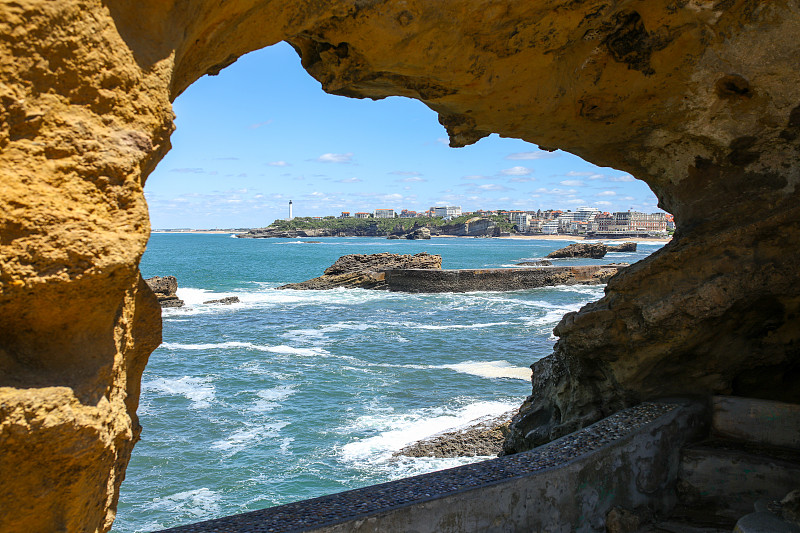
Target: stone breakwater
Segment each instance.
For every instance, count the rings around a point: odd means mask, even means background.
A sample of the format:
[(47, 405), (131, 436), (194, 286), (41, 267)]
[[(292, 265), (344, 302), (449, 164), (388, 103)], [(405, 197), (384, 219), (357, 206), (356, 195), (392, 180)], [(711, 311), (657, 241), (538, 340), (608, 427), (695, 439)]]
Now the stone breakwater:
[(417, 293), (469, 292), (486, 291), (507, 291), (559, 285), (588, 284), (603, 284), (627, 264), (593, 266), (546, 266), (535, 268), (512, 268), (445, 270), (441, 269), (441, 256), (422, 253), (414, 256), (383, 253), (368, 255), (354, 254), (341, 257), (319, 277), (306, 281), (281, 286), (277, 289), (312, 290), (321, 290), (337, 288), (359, 288)]
[(383, 284), (380, 288), (392, 291), (418, 293), (456, 292), (499, 291), (509, 291), (535, 288), (547, 286), (585, 284), (604, 284), (626, 264), (597, 266), (554, 266), (534, 268), (473, 269), (455, 270), (429, 270), (413, 269), (391, 270), (383, 272)]

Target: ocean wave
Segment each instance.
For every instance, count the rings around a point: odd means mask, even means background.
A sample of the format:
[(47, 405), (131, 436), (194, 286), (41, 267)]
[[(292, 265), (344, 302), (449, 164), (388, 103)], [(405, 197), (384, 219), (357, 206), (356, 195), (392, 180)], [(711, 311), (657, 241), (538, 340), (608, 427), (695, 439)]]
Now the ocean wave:
[(218, 515), (220, 511), (221, 494), (204, 487), (196, 489), (177, 493), (168, 496), (153, 498), (147, 507), (152, 510), (166, 513), (170, 516), (183, 516), (197, 519), (214, 517)]
[(531, 379), (531, 369), (528, 367), (523, 367), (515, 366), (508, 362), (503, 360), (497, 361), (468, 361), (460, 363), (443, 365), (433, 368), (443, 368), (453, 370), (460, 373), (473, 375), (488, 378), (505, 378), (518, 379), (528, 381)]
[(183, 396), (192, 402), (191, 408), (196, 409), (202, 409), (209, 408), (215, 397), (215, 387), (210, 377), (196, 377), (185, 376), (176, 379), (160, 378), (143, 384), (143, 390), (169, 395), (176, 395)]
[(295, 394), (296, 390), (294, 386), (290, 385), (283, 385), (269, 389), (266, 389), (256, 392), (258, 398), (250, 408), (251, 411), (260, 412), (267, 412), (275, 409), (281, 406), (280, 402)]
[(330, 354), (326, 350), (319, 348), (299, 348), (283, 345), (274, 346), (270, 345), (260, 345), (248, 342), (228, 341), (229, 342), (217, 343), (189, 344), (183, 343), (163, 343), (160, 347), (170, 350), (226, 350), (240, 348), (286, 355), (295, 355), (307, 357), (320, 356), (325, 356)]
[(437, 434), (465, 427), (487, 418), (499, 416), (519, 407), (519, 401), (480, 401), (455, 409), (444, 407), (428, 408), (406, 414), (376, 414), (363, 416), (356, 420), (351, 428), (347, 428), (346, 432), (378, 432), (377, 435), (353, 441), (341, 447), (339, 451), (341, 457), (345, 462), (367, 465), (389, 461), (395, 452), (410, 444)]
[(470, 329), (477, 329), (501, 326), (513, 324), (511, 322), (505, 321), (503, 322), (482, 323), (470, 324), (446, 324), (442, 325), (424, 324), (409, 322), (401, 323), (402, 327), (411, 329), (434, 330), (447, 330)]
[(224, 452), (226, 456), (230, 456), (241, 450), (254, 446), (256, 443), (268, 438), (278, 438), (280, 435), (280, 430), (290, 424), (287, 422), (276, 422), (268, 424), (255, 426), (247, 426), (235, 431), (223, 439), (218, 440), (211, 444), (210, 448)]

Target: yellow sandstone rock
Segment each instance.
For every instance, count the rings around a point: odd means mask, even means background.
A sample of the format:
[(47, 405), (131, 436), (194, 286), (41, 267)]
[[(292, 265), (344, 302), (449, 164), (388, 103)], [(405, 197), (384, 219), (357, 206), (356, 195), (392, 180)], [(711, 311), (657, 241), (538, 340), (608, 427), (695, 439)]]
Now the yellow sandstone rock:
[(139, 430), (136, 413), (142, 368), (160, 338), (160, 310), (136, 268), (150, 231), (142, 183), (168, 149), (174, 120), (170, 102), (200, 76), (216, 73), (247, 52), (287, 39), (299, 52), (303, 66), (331, 93), (371, 98), (399, 95), (420, 99), (438, 114), (454, 147), (472, 143), (492, 132), (571, 152), (597, 164), (614, 166), (648, 182), (680, 228), (670, 246), (610, 281), (606, 297), (561, 321), (555, 353), (535, 367), (535, 393), (513, 425), (508, 450), (522, 449), (580, 426), (618, 407), (663, 394), (710, 391), (790, 399), (799, 394), (800, 290), (797, 281), (798, 198), (800, 117), (800, 8), (795, 0), (539, 0), (523, 2), (485, 0), (391, 1), (238, 0), (177, 2), (173, 0), (0, 0), (0, 502), (0, 532), (109, 530), (120, 484)]

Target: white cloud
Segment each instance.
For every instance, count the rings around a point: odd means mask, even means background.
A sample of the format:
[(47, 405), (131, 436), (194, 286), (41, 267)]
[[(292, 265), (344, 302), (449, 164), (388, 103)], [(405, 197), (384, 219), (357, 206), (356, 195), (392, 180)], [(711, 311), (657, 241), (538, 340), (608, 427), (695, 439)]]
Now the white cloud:
[(525, 177), (517, 176), (519, 177), (514, 177), (509, 180), (511, 182), (521, 183), (526, 182), (533, 182), (537, 180), (533, 177)]
[(533, 160), (556, 157), (559, 155), (557, 154), (541, 150), (526, 152), (513, 153), (508, 155), (505, 159), (510, 160)]
[(420, 176), (421, 174), (420, 172), (414, 171), (393, 171), (388, 173), (395, 175), (408, 176)]
[(350, 178), (335, 180), (340, 183), (358, 183), (364, 181), (356, 177), (352, 177)]
[(344, 164), (352, 162), (353, 153), (338, 154), (334, 153), (325, 153), (314, 160), (318, 162), (329, 163), (337, 163)]
[(464, 176), (460, 179), (464, 180), (473, 181), (490, 179), (486, 176), (480, 175), (466, 175), (468, 176)]
[(281, 160), (277, 161), (273, 161), (268, 163), (269, 166), (280, 167), (285, 167), (290, 165), (285, 161)]
[(249, 129), (257, 129), (264, 126), (271, 124), (273, 122), (271, 119), (269, 120), (249, 125)]
[(594, 203), (598, 206), (611, 206), (612, 204), (611, 202), (607, 201), (598, 201)]
[(426, 182), (427, 180), (423, 178), (419, 177), (408, 177), (397, 181), (408, 183), (415, 182)]
[(622, 200), (629, 201), (635, 201), (636, 199), (636, 198), (631, 196), (627, 196), (623, 198), (622, 199)]
[(511, 168), (502, 170), (500, 173), (506, 176), (523, 176), (528, 175), (532, 172), (529, 168), (522, 166), (516, 166)]
[(631, 176), (629, 175), (623, 175), (621, 176), (617, 176), (611, 177), (610, 176), (609, 181), (616, 182), (632, 182), (636, 180)]
[(616, 192), (608, 190), (596, 194), (596, 196), (616, 196)]
[(485, 191), (504, 191), (513, 190), (498, 184), (483, 184), (485, 185), (480, 185), (478, 188)]
[(306, 196), (317, 197), (321, 197), (325, 196), (324, 193), (316, 191), (315, 191), (306, 195)]
[(561, 185), (572, 187), (579, 187), (584, 186), (584, 182), (579, 180), (565, 180), (560, 182)]

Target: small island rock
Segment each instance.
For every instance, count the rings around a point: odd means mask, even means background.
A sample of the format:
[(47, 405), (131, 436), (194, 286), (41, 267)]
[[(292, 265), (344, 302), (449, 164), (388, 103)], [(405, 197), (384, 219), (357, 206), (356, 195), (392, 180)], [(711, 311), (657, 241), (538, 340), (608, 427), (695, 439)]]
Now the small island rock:
[(155, 294), (162, 308), (183, 307), (185, 303), (178, 298), (176, 294), (178, 286), (176, 276), (168, 276), (162, 277), (156, 276), (148, 279), (144, 280)]
[(601, 259), (606, 255), (607, 247), (601, 243), (574, 243), (552, 252), (545, 257), (550, 258), (586, 258)]
[(607, 245), (607, 252), (637, 252), (637, 243), (633, 242), (625, 242), (618, 245)]

